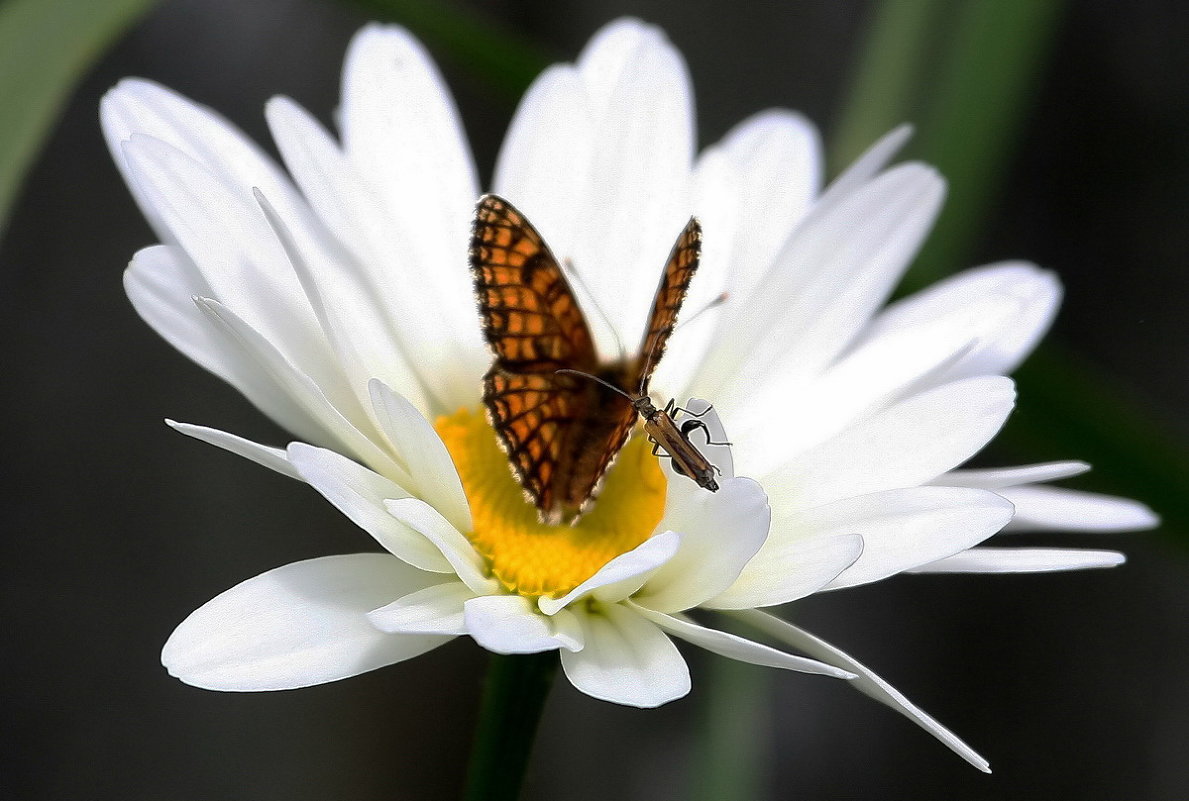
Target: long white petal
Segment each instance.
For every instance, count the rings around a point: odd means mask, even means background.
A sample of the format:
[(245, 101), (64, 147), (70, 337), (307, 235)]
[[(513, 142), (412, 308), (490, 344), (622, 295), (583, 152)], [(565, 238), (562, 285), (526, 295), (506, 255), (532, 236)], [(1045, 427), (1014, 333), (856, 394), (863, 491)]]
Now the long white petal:
[(267, 572), (231, 588), (196, 610), (175, 630), (162, 650), (162, 662), (171, 674), (185, 682), (202, 688), (230, 691), (256, 691), (290, 689), (334, 681), (417, 656), (448, 641), (451, 637), (384, 634), (369, 623), (366, 612), (393, 597), (421, 589), (438, 576), (417, 570), (384, 553), (324, 557), (290, 564)]
[(923, 728), (973, 766), (983, 772), (990, 773), (989, 763), (948, 729), (917, 706), (875, 673), (842, 651), (809, 633), (778, 618), (757, 610), (746, 610), (733, 614), (769, 636), (823, 660), (840, 666), (859, 675), (850, 684), (870, 697), (891, 707)]
[(402, 457), (412, 480), (411, 491), (436, 509), (459, 531), (470, 531), (472, 523), (469, 507), (461, 482), (450, 455), (441, 439), (414, 405), (374, 378), (369, 384), (372, 405), (380, 425), (394, 451)]
[(485, 563), (462, 533), (458, 532), (436, 509), (419, 499), (406, 498), (395, 500), (385, 500), (385, 506), (391, 515), (405, 525), (420, 533), (436, 545), (462, 581), (478, 595), (484, 595), (495, 591), (498, 585), (496, 580), (488, 576)]
[(718, 493), (700, 491), (676, 495), (683, 503), (669, 505), (661, 526), (681, 533), (680, 546), (675, 555), (658, 569), (635, 596), (638, 603), (658, 612), (674, 612), (692, 608), (719, 594), (733, 583), (767, 538), (771, 514), (763, 489), (755, 482), (745, 478), (723, 480)]
[(582, 626), (584, 647), (579, 651), (561, 650), (561, 661), (564, 672), (575, 688), (593, 697), (624, 705), (647, 708), (655, 707), (686, 695), (691, 687), (688, 667), (674, 644), (657, 626), (620, 604), (600, 605), (598, 610), (576, 615)]
[(680, 546), (680, 535), (670, 530), (652, 537), (634, 549), (612, 559), (588, 579), (560, 598), (542, 596), (538, 601), (539, 609), (547, 615), (555, 614), (576, 600), (588, 596), (593, 596), (602, 602), (613, 603), (628, 597), (637, 591), (668, 561), (674, 557)]
[(819, 661), (786, 653), (770, 647), (730, 633), (699, 625), (680, 615), (667, 615), (634, 605), (633, 609), (670, 634), (718, 655), (750, 664), (828, 676), (847, 680), (856, 678), (855, 674)]
[(1036, 573), (1113, 567), (1124, 563), (1126, 559), (1122, 553), (1104, 550), (1047, 548), (1019, 548), (982, 547), (970, 549), (946, 558), (905, 571), (915, 573)]
[(1015, 396), (1011, 380), (997, 375), (959, 381), (918, 394), (868, 418), (798, 456), (763, 480), (774, 510), (809, 508), (844, 498), (896, 488), (910, 487), (929, 481), (973, 456), (997, 433), (1012, 408)]
[(799, 532), (804, 536), (772, 536), (740, 574), (736, 581), (720, 594), (704, 602), (701, 606), (714, 609), (738, 609), (771, 606), (797, 600), (818, 591), (854, 563), (863, 552), (863, 537), (857, 534), (818, 535), (814, 533)]
[(468, 633), (464, 620), (464, 604), (474, 597), (474, 592), (461, 581), (450, 581), (413, 592), (368, 613), (368, 620), (378, 629), (387, 633), (460, 635)]
[[(1054, 274), (1025, 262), (1003, 262), (965, 271), (938, 283), (923, 291), (890, 305), (874, 319), (864, 333), (865, 338), (874, 338), (905, 326), (914, 326), (940, 317), (975, 316), (981, 325), (978, 347), (941, 378), (948, 380), (982, 374), (1006, 374), (1015, 369), (1032, 350), (1051, 324), (1061, 300), (1062, 292), (1060, 283)], [(1010, 315), (995, 315), (980, 311), (989, 299), (995, 297), (1015, 301)]]
[(399, 327), (403, 352), (416, 359), (411, 364), (445, 411), (476, 400), (478, 380), (490, 360), (482, 341), (465, 251), (472, 212), (479, 193), (475, 169), (456, 107), (440, 75), (422, 45), (408, 32), (397, 27), (368, 25), (353, 39), (347, 55), (342, 88), (343, 149), (358, 174), (384, 204), (389, 225), (403, 258), (387, 263), (399, 291), (387, 295)]
[(573, 651), (581, 650), (583, 646), (582, 631), (573, 613), (563, 609), (558, 615), (548, 616), (540, 613), (530, 599), (517, 595), (492, 595), (470, 599), (466, 602), (464, 618), (467, 631), (478, 644), (490, 651), (503, 654), (530, 653), (562, 649)]
[(1008, 528), (1015, 531), (1057, 530), (1099, 532), (1117, 532), (1149, 529), (1159, 525), (1160, 519), (1151, 509), (1142, 503), (1126, 498), (1046, 486), (1022, 486), (1005, 488), (997, 491), (1016, 506), (1016, 514)]
[(217, 429), (192, 424), (182, 423), (167, 419), (165, 423), (175, 430), (188, 436), (223, 449), (294, 479), (303, 480), (303, 478), (289, 461), (285, 449), (263, 445)]
[(998, 531), (1012, 518), (1013, 506), (995, 493), (969, 488), (915, 487), (861, 496), (803, 512), (786, 521), (779, 521), (791, 532), (813, 532), (818, 537), (857, 534), (863, 538), (864, 548), (858, 559), (824, 588), (833, 589), (867, 583), (958, 553), (983, 541)]
[(1091, 467), (1087, 463), (1078, 461), (1062, 461), (1003, 468), (994, 468), (959, 470), (949, 471), (931, 482), (943, 486), (960, 486), (996, 490), (1021, 485), (1052, 481), (1079, 475), (1088, 471)]
[(423, 570), (438, 573), (451, 573), (454, 569), (436, 545), (417, 531), (388, 514), (385, 504), (386, 500), (410, 497), (409, 493), (396, 483), (333, 451), (293, 442), (288, 449), (289, 461), (309, 484), (353, 522), (369, 534), (383, 547), (399, 559)]

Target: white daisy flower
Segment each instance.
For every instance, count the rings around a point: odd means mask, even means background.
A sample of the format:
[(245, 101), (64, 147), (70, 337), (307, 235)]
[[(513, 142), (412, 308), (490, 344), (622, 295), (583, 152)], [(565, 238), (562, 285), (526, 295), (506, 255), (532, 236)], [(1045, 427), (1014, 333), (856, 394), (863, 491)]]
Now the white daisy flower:
[[(300, 440), (280, 450), (210, 428), (171, 422), (176, 429), (309, 483), (387, 551), (324, 557), (279, 567), (232, 588), (193, 613), (166, 643), (162, 662), (185, 683), (221, 690), (274, 690), (332, 681), (413, 657), (463, 634), (498, 654), (558, 650), (567, 679), (586, 694), (624, 704), (653, 707), (687, 694), (690, 676), (672, 637), (747, 662), (840, 677), (914, 720), (981, 770), (987, 762), (854, 658), (760, 609), (906, 572), (1021, 572), (1112, 566), (1124, 557), (1105, 550), (980, 547), (993, 534), (1007, 528), (1118, 531), (1152, 526), (1156, 518), (1138, 502), (1042, 486), (1088, 468), (1077, 461), (1001, 469), (957, 470), (996, 434), (1015, 402), (1009, 372), (1028, 354), (1051, 321), (1061, 294), (1056, 278), (1028, 263), (1003, 263), (972, 270), (885, 308), (886, 301), (936, 217), (945, 189), (940, 175), (922, 163), (887, 165), (909, 132), (893, 131), (822, 192), (821, 146), (813, 125), (790, 111), (768, 111), (742, 122), (719, 143), (697, 154), (691, 86), (684, 62), (659, 29), (625, 19), (600, 30), (575, 64), (552, 66), (527, 91), (500, 152), (492, 189), (524, 210), (570, 270), (601, 353), (640, 339), (661, 267), (677, 232), (695, 214), (705, 230), (702, 263), (685, 308), (697, 309), (725, 291), (728, 301), (675, 333), (652, 386), (659, 398), (708, 397), (729, 428), (733, 451), (706, 451), (725, 474), (714, 495), (662, 468), (641, 436), (624, 448), (593, 511), (573, 527), (545, 527), (523, 500), (479, 403), (481, 378), (492, 360), (481, 335), (466, 257), (470, 218), (481, 189), (453, 100), (423, 47), (399, 27), (367, 26), (347, 54), (337, 139), (289, 98), (272, 98), (265, 112), (288, 173), (215, 113), (145, 80), (125, 80), (103, 99), (102, 127), (127, 184), (163, 243), (137, 252), (124, 278), (129, 296), (143, 318), (183, 353), (228, 382)], [(694, 610), (727, 611), (800, 656), (693, 621)]]

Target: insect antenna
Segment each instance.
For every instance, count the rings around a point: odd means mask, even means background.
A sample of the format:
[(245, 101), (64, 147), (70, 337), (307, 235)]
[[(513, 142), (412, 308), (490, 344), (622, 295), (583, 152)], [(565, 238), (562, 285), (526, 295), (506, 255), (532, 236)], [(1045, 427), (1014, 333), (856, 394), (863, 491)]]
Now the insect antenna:
[(571, 374), (587, 378), (595, 381), (614, 391), (627, 399), (631, 402), (635, 402), (632, 396), (608, 382), (594, 375), (581, 371), (565, 368), (555, 370), (555, 374), (560, 374), (562, 373)]
[[(728, 293), (724, 291), (688, 318), (673, 326), (669, 333), (670, 334), (685, 325), (692, 322), (706, 312), (724, 303), (728, 298)], [(649, 370), (658, 345), (667, 340), (667, 336), (658, 338), (646, 357), (641, 375), (641, 381), (638, 390), (638, 395), (643, 395), (646, 382), (649, 376)]]

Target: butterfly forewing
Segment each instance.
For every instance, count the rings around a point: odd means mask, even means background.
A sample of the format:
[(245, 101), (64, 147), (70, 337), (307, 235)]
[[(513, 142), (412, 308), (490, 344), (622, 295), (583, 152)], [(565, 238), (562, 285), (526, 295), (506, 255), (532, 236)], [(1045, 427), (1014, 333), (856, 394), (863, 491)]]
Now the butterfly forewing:
[(664, 349), (699, 256), (701, 232), (695, 219), (683, 230), (664, 270), (640, 354), (626, 361), (600, 364), (584, 317), (560, 265), (536, 229), (506, 200), (487, 194), (478, 203), (472, 232), (470, 258), (485, 336), (496, 358), (484, 379), (484, 399), (494, 427), (520, 483), (547, 523), (575, 519), (596, 493), (600, 480), (630, 435), (638, 416), (629, 399), (592, 380), (555, 371), (565, 368), (596, 376), (632, 396), (643, 386)]
[(593, 369), (597, 362), (590, 332), (572, 291), (557, 261), (540, 235), (518, 210), (498, 197), (487, 195), (481, 199), (476, 210), (471, 239), (470, 260), (486, 338), (503, 369), (552, 371), (564, 366), (583, 365), (575, 369)]
[(700, 223), (692, 217), (677, 239), (666, 263), (654, 300), (648, 324), (639, 353), (642, 361), (637, 385), (630, 390), (645, 395), (650, 376), (663, 355), (692, 278), (699, 264), (702, 236)]

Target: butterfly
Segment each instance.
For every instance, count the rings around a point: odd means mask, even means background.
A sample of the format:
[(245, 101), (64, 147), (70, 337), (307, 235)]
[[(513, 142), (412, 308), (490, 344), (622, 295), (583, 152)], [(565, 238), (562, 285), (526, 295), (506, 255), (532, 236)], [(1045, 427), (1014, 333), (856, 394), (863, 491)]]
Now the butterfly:
[(469, 256), (485, 338), (496, 357), (484, 378), (484, 400), (493, 428), (528, 499), (537, 506), (542, 523), (575, 522), (593, 500), (602, 478), (629, 436), (640, 414), (647, 434), (673, 459), (675, 469), (711, 491), (718, 490), (714, 468), (689, 440), (689, 432), (705, 424), (687, 419), (679, 428), (670, 415), (676, 408), (672, 400), (662, 411), (653, 405), (646, 390), (653, 370), (662, 356), (700, 257), (701, 227), (692, 217), (677, 239), (663, 271), (638, 354), (610, 362), (599, 361), (588, 325), (560, 264), (534, 226), (510, 202), (489, 193), (479, 200), (473, 222)]

